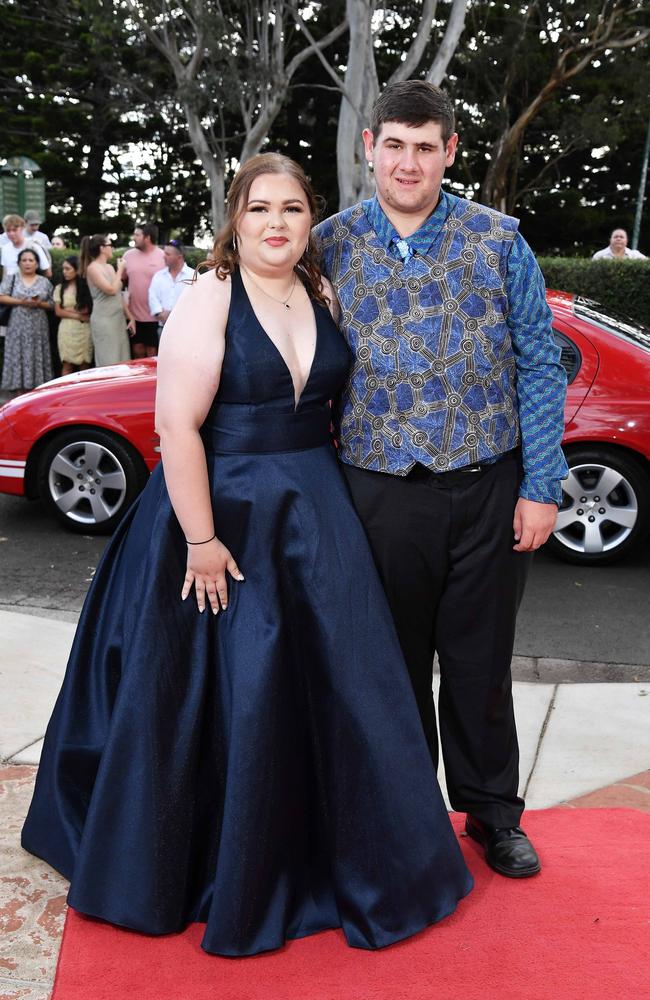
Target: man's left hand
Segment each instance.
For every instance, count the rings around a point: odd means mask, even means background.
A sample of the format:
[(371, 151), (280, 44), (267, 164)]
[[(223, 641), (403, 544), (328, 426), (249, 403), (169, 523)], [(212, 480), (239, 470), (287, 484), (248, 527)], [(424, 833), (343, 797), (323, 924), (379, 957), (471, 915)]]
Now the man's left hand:
[(555, 526), (558, 509), (556, 504), (537, 502), (520, 497), (515, 508), (513, 527), (515, 540), (514, 551), (527, 552), (536, 550), (547, 541)]

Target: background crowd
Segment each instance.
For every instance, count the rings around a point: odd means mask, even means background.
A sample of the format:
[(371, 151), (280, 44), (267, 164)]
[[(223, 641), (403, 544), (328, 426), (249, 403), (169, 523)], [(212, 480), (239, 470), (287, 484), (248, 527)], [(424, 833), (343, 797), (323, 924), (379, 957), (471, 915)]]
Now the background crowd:
[(4, 217), (1, 244), (2, 281), (0, 285), (0, 323), (5, 339), (1, 389), (17, 394), (58, 376), (96, 366), (108, 365), (156, 355), (160, 333), (186, 282), (192, 280), (193, 270), (185, 262), (184, 248), (180, 240), (170, 239), (162, 248), (157, 245), (158, 227), (152, 223), (137, 224), (133, 233), (133, 247), (120, 256), (115, 267), (111, 262), (115, 251), (109, 235), (99, 234), (82, 237), (80, 253), (66, 255), (61, 265), (61, 281), (53, 287), (52, 246), (63, 250), (61, 238), (55, 236), (52, 240), (41, 230), (40, 214), (32, 210), (22, 217), (13, 213)]
[[(51, 240), (41, 228), (41, 217), (37, 211), (27, 211), (24, 218), (12, 213), (2, 219), (3, 232), (0, 236), (2, 279), (0, 286), (0, 333), (5, 339), (1, 386), (5, 394), (18, 394), (52, 378), (88, 368), (155, 356), (163, 327), (186, 282), (191, 280), (195, 270), (186, 263), (184, 246), (179, 239), (170, 239), (158, 246), (158, 225), (147, 222), (136, 225), (132, 235), (133, 246), (112, 262), (115, 250), (110, 236), (102, 233), (81, 238), (80, 252), (66, 255), (60, 265), (60, 280), (53, 285), (52, 249), (65, 250), (63, 239), (55, 234)], [(629, 248), (627, 231), (620, 227), (612, 229), (608, 246), (593, 254), (594, 261), (645, 260), (645, 254)]]

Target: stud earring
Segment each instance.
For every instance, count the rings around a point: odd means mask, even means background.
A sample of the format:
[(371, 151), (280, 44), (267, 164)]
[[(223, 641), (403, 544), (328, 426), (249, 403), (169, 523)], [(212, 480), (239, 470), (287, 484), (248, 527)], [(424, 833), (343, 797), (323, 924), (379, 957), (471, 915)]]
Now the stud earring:
[(374, 172), (374, 165), (372, 161), (367, 161), (369, 171), (372, 173)]

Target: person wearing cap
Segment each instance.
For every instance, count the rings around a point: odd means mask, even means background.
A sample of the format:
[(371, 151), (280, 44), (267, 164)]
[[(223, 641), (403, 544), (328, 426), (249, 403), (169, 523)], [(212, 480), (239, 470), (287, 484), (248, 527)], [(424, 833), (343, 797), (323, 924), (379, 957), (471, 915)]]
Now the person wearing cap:
[(2, 276), (13, 275), (18, 272), (18, 256), (23, 249), (34, 249), (38, 260), (38, 267), (42, 274), (49, 279), (52, 275), (51, 262), (47, 251), (42, 244), (31, 236), (26, 236), (26, 219), (17, 214), (8, 214), (2, 220), (5, 238), (2, 247), (0, 262), (2, 266)]
[(47, 251), (53, 246), (49, 238), (45, 233), (40, 231), (42, 220), (39, 212), (35, 210), (29, 210), (25, 212), (25, 223), (24, 234), (25, 238), (37, 243)]
[[(53, 245), (46, 234), (40, 231), (39, 227), (43, 223), (39, 213), (34, 210), (28, 210), (25, 214), (23, 231), (23, 237), (28, 240), (38, 243), (41, 247), (48, 251)], [(0, 246), (3, 246), (10, 242), (6, 232), (3, 232), (0, 236)]]
[(185, 261), (183, 244), (179, 240), (171, 239), (165, 245), (163, 251), (166, 264), (165, 268), (154, 274), (149, 288), (148, 299), (150, 312), (159, 321), (159, 334), (162, 329), (187, 282), (192, 280), (194, 271)]

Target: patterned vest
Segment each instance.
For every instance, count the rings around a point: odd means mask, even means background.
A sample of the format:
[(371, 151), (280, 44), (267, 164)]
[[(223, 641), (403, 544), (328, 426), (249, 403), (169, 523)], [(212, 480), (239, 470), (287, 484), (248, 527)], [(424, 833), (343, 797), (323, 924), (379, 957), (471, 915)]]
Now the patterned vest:
[(322, 243), (324, 270), (335, 287), (342, 309), (340, 326), (356, 358), (338, 406), (337, 425), (342, 461), (359, 467), (405, 476), (417, 461), (434, 471), (445, 471), (494, 457), (515, 447), (519, 440), (515, 361), (506, 319), (508, 306), (505, 284), (507, 255), (517, 232), (518, 221), (480, 205), (448, 195), (453, 206), (435, 242), (435, 257), (417, 254), (405, 262), (390, 256), (376, 235), (360, 203), (325, 221), (315, 230)]

